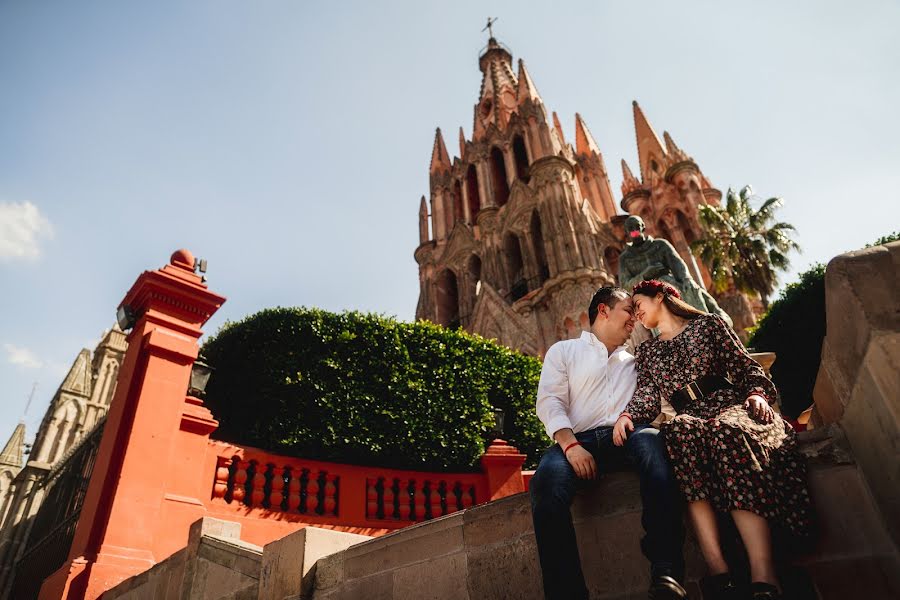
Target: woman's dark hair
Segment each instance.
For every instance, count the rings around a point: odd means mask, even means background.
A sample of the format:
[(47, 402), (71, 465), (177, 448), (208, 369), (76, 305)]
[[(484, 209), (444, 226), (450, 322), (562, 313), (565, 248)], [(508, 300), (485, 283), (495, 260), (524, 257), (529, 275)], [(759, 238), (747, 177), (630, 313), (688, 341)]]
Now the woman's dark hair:
[(681, 299), (681, 295), (675, 287), (665, 282), (657, 280), (644, 280), (634, 287), (632, 295), (643, 295), (651, 298), (655, 298), (657, 294), (663, 293), (663, 302), (669, 311), (673, 314), (679, 317), (690, 320), (695, 319), (708, 313), (706, 313), (697, 309)]

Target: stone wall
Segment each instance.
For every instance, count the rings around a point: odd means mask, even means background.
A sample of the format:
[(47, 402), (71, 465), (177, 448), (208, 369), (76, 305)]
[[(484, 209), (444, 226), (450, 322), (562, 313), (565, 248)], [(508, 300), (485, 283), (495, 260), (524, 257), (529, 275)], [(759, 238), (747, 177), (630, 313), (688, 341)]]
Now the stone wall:
[(846, 435), (853, 453), (880, 508), (895, 544), (900, 545), (900, 241), (849, 253), (835, 258), (827, 265), (825, 283), (827, 324), (820, 369), (814, 390), (815, 408), (813, 423), (817, 425), (836, 423)]
[[(419, 598), (499, 600), (509, 598), (540, 600), (543, 593), (527, 494), (520, 494), (383, 536), (321, 559), (317, 565), (314, 600), (339, 600), (365, 597), (372, 600)], [(857, 597), (853, 593), (862, 580), (869, 588), (867, 598), (900, 598), (900, 565), (894, 545), (884, 531), (883, 521), (856, 465), (824, 429), (806, 445), (812, 456), (810, 486), (820, 520), (818, 541), (813, 552), (794, 559), (812, 579), (812, 584), (796, 573), (791, 586), (815, 586), (821, 599)], [(637, 546), (641, 536), (639, 484), (634, 473), (615, 473), (578, 494), (572, 510), (588, 588), (594, 599), (644, 598), (649, 584), (648, 565)], [(685, 547), (688, 591), (692, 598), (701, 598), (699, 580), (705, 570), (695, 541), (690, 535)]]
[(240, 524), (209, 518), (204, 518), (191, 525), (188, 545), (145, 572), (125, 580), (103, 594), (103, 600), (257, 600), (262, 548), (240, 540)]

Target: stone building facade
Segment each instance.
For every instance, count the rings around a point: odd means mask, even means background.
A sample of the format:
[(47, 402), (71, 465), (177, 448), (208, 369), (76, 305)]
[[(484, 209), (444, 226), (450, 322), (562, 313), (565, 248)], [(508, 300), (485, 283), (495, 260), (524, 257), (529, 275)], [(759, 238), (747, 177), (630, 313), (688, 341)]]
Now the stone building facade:
[[(420, 294), (415, 317), (448, 326), (458, 326), (529, 354), (542, 355), (552, 343), (579, 335), (588, 325), (586, 306), (595, 288), (616, 282), (619, 255), (624, 245), (624, 234), (603, 155), (580, 114), (575, 115), (575, 145), (566, 141), (557, 115), (547, 110), (521, 58), (515, 70), (511, 52), (492, 37), (478, 60), (483, 77), (470, 140), (459, 131), (459, 157), (450, 158), (441, 130), (436, 131), (430, 166), (430, 198), (422, 197), (419, 209), (419, 245), (414, 254), (419, 267)], [(693, 258), (688, 245), (701, 234), (696, 209), (701, 204), (717, 204), (722, 196), (694, 162), (667, 134), (661, 142), (636, 102), (633, 107), (641, 177), (637, 179), (623, 160), (622, 209), (643, 216), (649, 235), (665, 237), (675, 246), (699, 283), (709, 285), (709, 273)], [(745, 326), (745, 315), (737, 314), (736, 325)], [(732, 314), (731, 302), (723, 307)]]
[[(18, 425), (0, 456), (0, 597), (6, 596), (15, 564), (26, 548), (34, 518), (44, 499), (48, 477), (79, 444), (106, 414), (115, 389), (119, 370), (127, 346), (125, 335), (117, 325), (106, 332), (94, 351), (83, 349), (76, 358), (63, 381), (52, 398), (30, 449), (26, 451), (24, 423)], [(23, 457), (28, 454), (28, 461), (23, 465)]]

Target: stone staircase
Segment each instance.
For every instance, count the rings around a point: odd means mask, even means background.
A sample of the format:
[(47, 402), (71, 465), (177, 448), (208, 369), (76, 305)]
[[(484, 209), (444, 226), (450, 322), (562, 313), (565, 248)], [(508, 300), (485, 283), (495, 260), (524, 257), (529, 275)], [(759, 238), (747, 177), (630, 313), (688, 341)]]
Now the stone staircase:
[[(102, 596), (104, 600), (227, 598), (233, 600), (407, 600), (414, 599), (541, 600), (543, 593), (527, 494), (520, 494), (435, 519), (376, 538), (308, 527), (262, 548), (239, 541), (239, 524), (206, 518), (193, 525), (188, 546), (143, 574), (125, 581)], [(819, 518), (820, 535), (813, 553), (795, 558), (795, 577), (786, 581), (795, 598), (830, 600), (840, 598), (894, 599), (900, 597), (900, 557), (857, 465), (851, 459), (837, 428), (809, 431), (803, 446), (811, 461), (810, 488)], [(646, 598), (649, 568), (637, 545), (641, 535), (638, 481), (633, 472), (613, 473), (580, 491), (572, 508), (590, 598), (601, 600)], [(705, 570), (695, 542), (689, 534), (685, 547), (688, 592), (693, 600), (703, 598), (699, 581)]]

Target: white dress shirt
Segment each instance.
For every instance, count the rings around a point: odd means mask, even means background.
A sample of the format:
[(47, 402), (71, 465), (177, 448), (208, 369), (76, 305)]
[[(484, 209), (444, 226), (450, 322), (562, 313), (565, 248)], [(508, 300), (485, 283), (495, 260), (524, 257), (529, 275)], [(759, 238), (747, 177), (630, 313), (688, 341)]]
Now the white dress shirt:
[(606, 346), (591, 332), (583, 332), (579, 338), (557, 342), (550, 347), (545, 356), (539, 384), (536, 406), (538, 416), (544, 425), (549, 436), (564, 428), (570, 428), (576, 433), (602, 426), (613, 426), (633, 395), (636, 385), (635, 358), (622, 346), (616, 348), (610, 355)]

